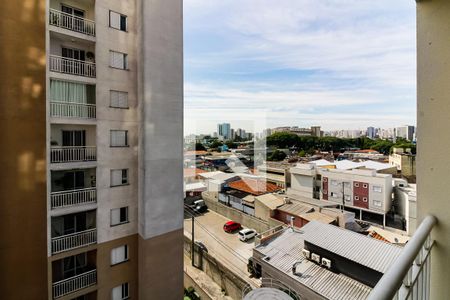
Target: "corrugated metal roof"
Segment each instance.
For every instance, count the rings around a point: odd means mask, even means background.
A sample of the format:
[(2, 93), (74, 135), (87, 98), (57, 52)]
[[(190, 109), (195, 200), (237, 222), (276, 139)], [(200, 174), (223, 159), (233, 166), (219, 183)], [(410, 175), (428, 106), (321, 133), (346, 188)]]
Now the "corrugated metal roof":
[[(266, 262), (279, 270), (324, 297), (334, 300), (345, 300), (349, 299), (362, 300), (367, 298), (371, 290), (370, 287), (341, 273), (335, 273), (312, 262), (305, 259), (301, 251), (304, 246), (304, 237), (311, 233), (310, 230), (303, 230), (304, 226), (301, 232), (290, 229), (286, 229), (282, 234), (261, 244), (254, 249), (263, 255), (271, 258)], [(297, 262), (301, 262), (297, 267), (297, 272), (302, 273), (302, 276), (297, 276), (292, 273), (292, 266)], [(334, 225), (324, 225), (328, 227)]]
[(301, 229), (314, 234), (305, 234), (305, 240), (311, 243), (336, 254), (380, 272), (384, 274), (396, 258), (398, 258), (403, 249), (388, 243), (377, 240), (336, 226), (328, 225), (315, 221), (311, 221)]
[(285, 204), (279, 207), (278, 206), (278, 210), (294, 215), (298, 216), (304, 213), (310, 212), (313, 211), (313, 207), (309, 205), (300, 202), (294, 201), (296, 202), (292, 201), (291, 203)]

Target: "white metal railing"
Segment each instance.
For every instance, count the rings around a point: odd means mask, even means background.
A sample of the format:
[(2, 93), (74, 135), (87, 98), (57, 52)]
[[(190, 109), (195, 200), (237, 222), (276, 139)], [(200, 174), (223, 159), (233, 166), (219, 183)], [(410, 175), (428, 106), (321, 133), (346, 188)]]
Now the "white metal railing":
[(66, 207), (75, 205), (84, 204), (95, 203), (97, 198), (96, 187), (90, 187), (92, 188), (87, 188), (71, 190), (62, 191), (56, 192), (52, 192), (50, 196), (51, 198), (51, 209)]
[(95, 23), (94, 21), (79, 17), (53, 9), (49, 9), (49, 24), (52, 25), (88, 35), (95, 36)]
[(405, 246), (400, 255), (378, 282), (369, 295), (368, 300), (390, 300), (395, 299), (399, 300), (410, 299), (416, 299), (425, 300), (430, 299), (430, 284), (431, 262), (431, 253), (434, 242), (431, 239), (430, 235), (433, 227), (437, 221), (435, 217), (428, 215), (422, 222), (412, 237)]
[(78, 248), (97, 243), (97, 233), (95, 228), (87, 230), (66, 235), (52, 238), (51, 243), (52, 254), (56, 254), (62, 252)]
[(80, 60), (54, 55), (49, 55), (49, 65), (50, 71), (75, 75), (89, 77), (96, 77), (96, 64), (92, 62), (88, 62)]
[[(261, 281), (261, 287), (265, 287), (277, 289), (282, 291), (288, 295), (294, 300), (298, 300), (302, 299), (300, 297), (295, 290), (291, 288), (279, 280), (271, 278), (263, 278)], [(254, 288), (250, 285), (248, 284), (243, 287), (242, 292), (242, 299), (244, 299), (247, 294), (251, 292)]]
[(50, 147), (50, 155), (51, 163), (64, 163), (68, 162), (91, 161), (96, 161), (96, 146), (64, 146), (62, 147)]
[(51, 116), (54, 117), (80, 118), (89, 119), (96, 119), (96, 104), (90, 104), (70, 102), (64, 102), (50, 101), (50, 108)]
[(58, 298), (63, 296), (74, 292), (88, 287), (96, 284), (97, 280), (97, 273), (95, 269), (90, 271), (53, 283), (53, 298)]

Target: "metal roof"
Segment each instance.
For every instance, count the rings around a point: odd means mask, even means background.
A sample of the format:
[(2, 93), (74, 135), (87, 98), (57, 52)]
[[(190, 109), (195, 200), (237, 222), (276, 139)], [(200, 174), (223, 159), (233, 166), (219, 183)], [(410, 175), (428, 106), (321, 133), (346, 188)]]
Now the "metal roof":
[(305, 240), (311, 243), (338, 255), (382, 273), (385, 273), (391, 265), (400, 255), (402, 248), (393, 245), (388, 243), (365, 236), (336, 226), (328, 225), (316, 221), (312, 221), (301, 228), (306, 232), (313, 234), (305, 234)]
[(305, 213), (310, 212), (314, 210), (312, 206), (311, 206), (297, 201), (293, 201), (290, 203), (288, 203), (281, 206), (277, 208), (278, 210), (294, 215), (298, 216)]
[[(303, 230), (304, 226), (301, 231), (294, 231), (289, 228), (284, 230), (282, 234), (272, 239), (266, 240), (253, 250), (260, 253), (264, 256), (270, 257), (270, 260), (264, 260), (265, 262), (317, 293), (328, 299), (337, 300), (346, 300), (350, 299), (361, 300), (366, 299), (372, 288), (364, 284), (341, 273), (335, 273), (312, 262), (306, 259), (301, 252), (304, 246), (304, 237), (311, 233), (309, 229)], [(302, 273), (302, 276), (297, 276), (292, 273), (292, 267), (296, 262), (300, 262), (297, 266), (297, 272)], [(334, 225), (324, 225), (328, 227)]]

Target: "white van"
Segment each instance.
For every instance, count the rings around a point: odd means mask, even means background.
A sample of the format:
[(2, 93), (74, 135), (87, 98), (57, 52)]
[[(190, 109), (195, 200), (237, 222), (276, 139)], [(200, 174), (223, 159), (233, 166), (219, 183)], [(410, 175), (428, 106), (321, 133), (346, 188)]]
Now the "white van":
[(240, 231), (239, 232), (239, 239), (244, 242), (251, 239), (257, 235), (257, 232), (253, 229), (244, 229)]

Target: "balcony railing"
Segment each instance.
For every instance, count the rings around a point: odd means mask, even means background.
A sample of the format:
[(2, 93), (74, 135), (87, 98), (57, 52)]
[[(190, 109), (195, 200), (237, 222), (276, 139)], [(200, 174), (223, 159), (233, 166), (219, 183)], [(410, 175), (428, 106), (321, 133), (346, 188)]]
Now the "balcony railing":
[(430, 284), (431, 262), (431, 251), (434, 243), (430, 238), (431, 231), (436, 222), (435, 216), (427, 216), (422, 222), (412, 237), (402, 251), (400, 256), (390, 267), (370, 293), (368, 300), (389, 300), (396, 299), (400, 300), (407, 299), (430, 299)]
[(69, 102), (61, 102), (51, 101), (50, 106), (51, 116), (54, 117), (75, 118), (90, 119), (96, 119), (96, 104), (89, 104)]
[(96, 161), (96, 146), (64, 146), (62, 147), (51, 147), (50, 151), (50, 155), (51, 163), (64, 163), (73, 162), (92, 161)]
[(53, 283), (53, 298), (55, 299), (88, 287), (96, 284), (97, 280), (97, 273), (95, 269), (90, 271)]
[(87, 204), (96, 203), (97, 195), (95, 186), (91, 188), (88, 188), (72, 190), (56, 192), (52, 192), (50, 196), (51, 198), (51, 207), (52, 209), (65, 207), (83, 204)]
[(84, 231), (66, 235), (58, 237), (52, 238), (51, 243), (52, 254), (55, 254), (74, 249), (97, 243), (97, 234), (96, 229), (90, 229)]
[(52, 25), (91, 36), (95, 36), (95, 22), (87, 19), (71, 15), (54, 9), (49, 9), (49, 24)]
[(49, 56), (50, 61), (49, 65), (50, 71), (81, 76), (88, 77), (96, 77), (96, 64), (92, 62), (88, 62), (80, 60), (69, 58), (53, 55)]

